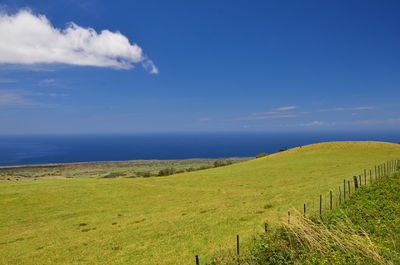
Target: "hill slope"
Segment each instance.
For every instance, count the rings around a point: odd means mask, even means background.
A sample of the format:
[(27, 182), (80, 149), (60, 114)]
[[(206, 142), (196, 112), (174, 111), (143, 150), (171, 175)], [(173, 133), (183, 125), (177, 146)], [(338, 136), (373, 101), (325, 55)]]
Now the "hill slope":
[(217, 256), (211, 264), (221, 265), (226, 264), (237, 264), (240, 259), (240, 264), (253, 265), (275, 265), (286, 264), (309, 265), (313, 264), (318, 265), (389, 265), (400, 264), (400, 225), (400, 174), (397, 172), (373, 181), (372, 185), (364, 186), (351, 195), (344, 203), (320, 216), (319, 213), (305, 218), (300, 214), (292, 216), (290, 223), (284, 223), (258, 235), (256, 239), (244, 249), (242, 248), (240, 258), (236, 253), (227, 251), (221, 255)]
[(391, 159), (398, 159), (400, 155), (400, 145), (380, 142), (331, 142), (300, 147), (266, 157), (230, 166), (158, 178), (126, 179), (75, 179), (12, 183), (0, 184), (0, 264), (191, 264), (195, 253), (205, 257), (214, 255), (221, 249), (234, 246), (235, 234), (241, 234), (244, 241), (261, 228), (264, 219), (271, 222), (283, 220), (288, 209), (315, 198), (321, 193), (341, 184), (342, 180), (360, 172), (364, 169)]

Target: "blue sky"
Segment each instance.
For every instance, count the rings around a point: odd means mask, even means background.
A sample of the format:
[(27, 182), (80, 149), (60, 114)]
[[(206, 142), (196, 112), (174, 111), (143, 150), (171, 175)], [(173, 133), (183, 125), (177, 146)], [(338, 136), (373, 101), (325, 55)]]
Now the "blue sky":
[[(396, 1), (164, 1), (85, 1), (71, 0), (49, 1), (6, 1), (1, 2), (0, 46), (0, 134), (195, 132), (245, 131), (285, 132), (306, 131), (400, 131), (400, 33), (400, 3)], [(91, 49), (75, 48), (76, 40), (67, 34), (66, 28), (72, 31), (91, 28), (96, 31)], [(34, 26), (31, 22), (25, 27), (19, 27), (16, 18), (21, 11), (34, 22), (44, 15), (51, 30), (33, 34)], [(52, 53), (56, 51), (61, 51), (60, 56)], [(106, 34), (100, 35), (102, 30), (108, 30)], [(78, 26), (71, 28), (70, 21)], [(53, 41), (60, 36), (63, 41)]]

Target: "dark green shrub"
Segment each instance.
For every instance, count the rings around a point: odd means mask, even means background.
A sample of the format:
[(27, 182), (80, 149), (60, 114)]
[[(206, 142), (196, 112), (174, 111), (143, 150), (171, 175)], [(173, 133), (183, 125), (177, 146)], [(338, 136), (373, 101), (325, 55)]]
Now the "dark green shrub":
[(265, 153), (261, 153), (257, 155), (256, 154), (256, 158), (259, 158), (268, 156), (270, 154)]
[(232, 164), (232, 161), (228, 160), (218, 160), (214, 162), (214, 167), (218, 167), (230, 165)]
[(166, 169), (161, 169), (158, 174), (158, 176), (166, 176), (171, 175), (176, 173), (176, 170), (173, 168), (164, 168)]

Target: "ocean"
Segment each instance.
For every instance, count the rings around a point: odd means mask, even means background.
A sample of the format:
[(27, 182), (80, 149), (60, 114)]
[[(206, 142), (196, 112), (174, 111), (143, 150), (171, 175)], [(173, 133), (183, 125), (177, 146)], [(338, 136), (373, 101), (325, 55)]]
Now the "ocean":
[(274, 153), (281, 149), (325, 141), (362, 140), (371, 140), (393, 142), (400, 143), (400, 133), (363, 133), (359, 132), (347, 133), (340, 133), (187, 133), (143, 134), (121, 135), (48, 135), (0, 136), (0, 166), (30, 164), (62, 163), (75, 162), (104, 161), (115, 161), (145, 159), (158, 159), (163, 160), (178, 159), (201, 158), (246, 157), (252, 157), (261, 152)]

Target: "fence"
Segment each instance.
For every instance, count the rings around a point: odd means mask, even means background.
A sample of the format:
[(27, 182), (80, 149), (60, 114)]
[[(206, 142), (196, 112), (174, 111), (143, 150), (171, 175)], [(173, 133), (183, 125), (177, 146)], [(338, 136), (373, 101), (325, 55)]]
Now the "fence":
[[(304, 217), (311, 214), (318, 214), (321, 216), (327, 211), (331, 211), (336, 206), (340, 205), (350, 198), (351, 194), (358, 190), (358, 189), (371, 184), (400, 170), (400, 160), (391, 160), (382, 164), (374, 166), (373, 168), (368, 169), (364, 169), (362, 173), (354, 176), (350, 179), (343, 179), (343, 185), (339, 185), (335, 193), (331, 189), (327, 196), (319, 195), (319, 201), (318, 212), (315, 211), (315, 207), (313, 207), (314, 211), (309, 211), (309, 204), (305, 203), (303, 205), (302, 210)], [(240, 252), (240, 236), (236, 234), (236, 254), (239, 258)], [(196, 265), (200, 265), (200, 260), (198, 255), (196, 255), (195, 258)], [(291, 213), (289, 210), (287, 214), (287, 220), (290, 224), (291, 217)], [(268, 230), (268, 224), (265, 222), (264, 227), (265, 232), (269, 231)]]

